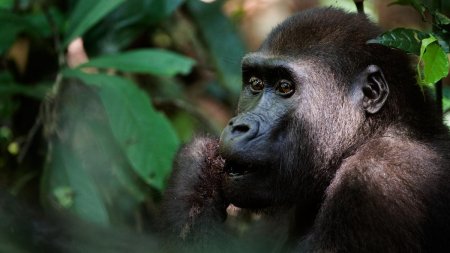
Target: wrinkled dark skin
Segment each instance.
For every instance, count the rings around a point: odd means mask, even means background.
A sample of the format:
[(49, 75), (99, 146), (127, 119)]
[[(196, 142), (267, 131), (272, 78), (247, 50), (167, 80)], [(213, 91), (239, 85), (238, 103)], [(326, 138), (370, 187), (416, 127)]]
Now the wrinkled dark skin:
[(216, 140), (201, 138), (195, 140), (180, 153), (165, 199), (167, 234), (181, 245), (186, 241), (198, 249), (207, 251), (217, 245), (211, 238), (220, 238), (229, 242), (225, 248), (219, 246), (218, 251), (233, 252), (247, 245), (247, 241), (225, 236), (227, 232), (223, 225), (226, 216), (225, 207), (232, 204), (245, 210), (271, 213), (264, 218), (283, 220), (278, 226), (287, 225), (284, 244), (281, 251), (294, 252), (442, 252), (450, 250), (450, 137), (432, 100), (416, 83), (415, 74), (408, 57), (403, 52), (367, 42), (380, 34), (380, 29), (361, 15), (349, 14), (333, 9), (317, 9), (300, 13), (290, 18), (274, 29), (257, 52), (246, 55), (242, 62), (243, 86), (236, 115), (224, 129), (218, 145)]

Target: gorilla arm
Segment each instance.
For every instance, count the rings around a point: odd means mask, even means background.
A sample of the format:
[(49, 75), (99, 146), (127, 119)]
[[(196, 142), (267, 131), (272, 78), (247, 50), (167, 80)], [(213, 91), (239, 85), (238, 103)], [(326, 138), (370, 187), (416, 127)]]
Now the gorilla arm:
[(177, 157), (173, 173), (167, 190), (164, 197), (164, 202), (162, 210), (164, 212), (164, 229), (169, 237), (174, 237), (175, 241), (185, 241), (191, 243), (201, 242), (203, 245), (209, 238), (217, 236), (222, 227), (221, 223), (226, 219), (226, 208), (228, 204), (225, 200), (221, 189), (224, 177), (223, 171), (224, 161), (218, 154), (218, 141), (207, 138), (196, 138), (192, 143), (183, 148)]
[[(417, 142), (402, 142), (396, 137), (384, 137), (372, 141), (356, 154), (346, 159), (336, 174), (334, 179), (326, 192), (326, 196), (309, 239), (308, 248), (314, 252), (420, 252), (423, 235), (421, 228), (425, 222), (426, 213), (425, 202), (434, 191), (429, 181), (438, 182), (436, 178), (436, 163), (429, 161), (436, 161), (437, 157), (433, 155), (433, 152)], [(398, 164), (400, 157), (403, 162)], [(426, 187), (420, 183), (426, 183)], [(405, 164), (405, 160), (410, 161)]]

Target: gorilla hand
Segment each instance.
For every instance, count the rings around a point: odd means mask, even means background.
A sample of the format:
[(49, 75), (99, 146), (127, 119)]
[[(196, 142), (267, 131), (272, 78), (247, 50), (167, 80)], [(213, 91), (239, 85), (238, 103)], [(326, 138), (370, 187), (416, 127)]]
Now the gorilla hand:
[(196, 138), (193, 142), (182, 149), (178, 155), (170, 182), (164, 198), (163, 212), (166, 212), (165, 217), (166, 221), (165, 228), (169, 230), (169, 234), (188, 241), (196, 241), (198, 236), (204, 237), (205, 234), (215, 234), (213, 231), (221, 227), (211, 223), (222, 223), (226, 217), (226, 208), (229, 204), (224, 198), (222, 192), (222, 186), (224, 178), (223, 168), (224, 164), (224, 160), (218, 155), (218, 141), (208, 138)]

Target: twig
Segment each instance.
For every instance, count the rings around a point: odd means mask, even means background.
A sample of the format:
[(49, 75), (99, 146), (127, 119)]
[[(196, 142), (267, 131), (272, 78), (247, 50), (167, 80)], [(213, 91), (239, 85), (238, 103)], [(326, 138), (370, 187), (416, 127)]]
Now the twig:
[(23, 149), (22, 147), (18, 156), (18, 162), (21, 163), (30, 147), (34, 137), (41, 126), (42, 124), (42, 119), (41, 114), (42, 116), (41, 110), (42, 112), (42, 105), (40, 109), (36, 120), (34, 124), (28, 133), (25, 142), (24, 143)]
[(65, 65), (65, 61), (64, 50), (63, 50), (59, 32), (58, 28), (53, 18), (48, 9), (48, 7), (44, 7), (43, 10), (45, 16), (51, 30), (55, 49), (58, 55), (58, 64), (60, 68), (64, 66)]
[(28, 133), (24, 143), (25, 143), (18, 156), (18, 162), (21, 163), (28, 151), (33, 141), (34, 137), (39, 129), (44, 123), (50, 121), (47, 119), (49, 114), (48, 105), (49, 101), (52, 101), (58, 92), (61, 86), (62, 78), (61, 74), (58, 74), (56, 78), (55, 83), (53, 86), (52, 90), (48, 92), (46, 96), (41, 103), (37, 118), (34, 124)]
[(364, 9), (364, 0), (354, 0), (355, 6), (356, 4), (357, 12), (361, 14), (365, 14)]

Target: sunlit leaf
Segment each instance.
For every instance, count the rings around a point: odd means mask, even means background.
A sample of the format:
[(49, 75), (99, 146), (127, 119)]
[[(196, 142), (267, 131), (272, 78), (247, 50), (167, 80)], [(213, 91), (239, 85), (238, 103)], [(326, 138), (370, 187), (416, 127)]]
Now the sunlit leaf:
[(173, 76), (177, 74), (188, 74), (195, 62), (189, 58), (170, 51), (159, 49), (144, 49), (142, 50), (135, 50), (113, 55), (108, 55), (92, 59), (88, 62), (80, 66), (80, 68), (91, 67), (113, 69), (128, 72), (145, 73), (164, 76)]
[(71, 16), (69, 17), (68, 26), (63, 45), (64, 47), (68, 45), (72, 40), (78, 37), (83, 35), (86, 31), (94, 25), (101, 19), (113, 10), (120, 4), (126, 0), (99, 0), (95, 1), (89, 0), (79, 0)]
[(435, 20), (437, 24), (442, 25), (446, 25), (450, 24), (450, 18), (443, 14), (439, 12), (436, 12), (434, 18), (435, 16)]
[(368, 41), (368, 43), (378, 43), (390, 47), (401, 49), (407, 52), (415, 54), (420, 56), (421, 41), (426, 38), (430, 37), (429, 33), (422, 32), (417, 30), (404, 28), (398, 28), (391, 31), (386, 32), (379, 36), (375, 39)]
[(61, 206), (65, 208), (69, 208), (73, 205), (74, 201), (74, 191), (69, 187), (65, 186), (61, 186), (54, 189), (53, 193), (56, 199)]
[(420, 60), (423, 64), (423, 73), (421, 79), (421, 83), (425, 85), (430, 86), (448, 75), (449, 64), (447, 55), (440, 45), (435, 37), (430, 37), (422, 40), (422, 44), (420, 52)]

